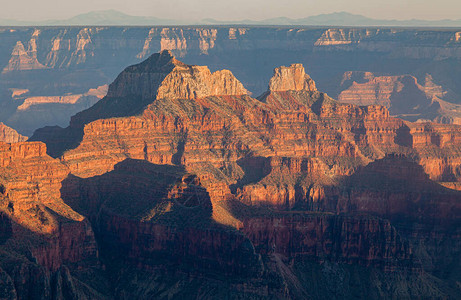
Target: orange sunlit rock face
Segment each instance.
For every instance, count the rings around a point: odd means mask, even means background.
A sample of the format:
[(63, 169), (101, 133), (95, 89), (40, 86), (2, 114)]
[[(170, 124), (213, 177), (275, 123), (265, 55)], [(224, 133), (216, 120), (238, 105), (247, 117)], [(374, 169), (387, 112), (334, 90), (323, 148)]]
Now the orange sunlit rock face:
[[(96, 256), (95, 244), (111, 259), (115, 248), (130, 265), (147, 270), (153, 269), (151, 257), (161, 257), (178, 264), (185, 261), (199, 270), (212, 268), (236, 276), (262, 276), (264, 268), (261, 256), (289, 261), (299, 257), (379, 268), (383, 272), (408, 271), (419, 275), (423, 270), (436, 271), (437, 265), (425, 266), (418, 257), (423, 247), (435, 261), (445, 258), (435, 253), (440, 239), (455, 241), (443, 250), (450, 255), (458, 251), (460, 232), (457, 226), (461, 211), (459, 190), (447, 188), (461, 183), (461, 126), (407, 122), (390, 116), (388, 109), (381, 105), (359, 106), (341, 103), (320, 92), (300, 64), (276, 68), (267, 92), (257, 98), (250, 97), (242, 84), (228, 71), (210, 72), (207, 67), (190, 66), (176, 60), (169, 51), (164, 51), (137, 65), (126, 68), (110, 86), (107, 96), (92, 107), (74, 116), (68, 128), (46, 128), (37, 131), (31, 139), (39, 142), (1, 144), (0, 152), (2, 212), (18, 225), (51, 239), (47, 246), (35, 247), (33, 252), (39, 263), (55, 270), (65, 263)], [(99, 238), (94, 240), (93, 229)]]
[(27, 140), (27, 137), (21, 135), (13, 129), (7, 126), (0, 122), (0, 142), (11, 143), (21, 142)]

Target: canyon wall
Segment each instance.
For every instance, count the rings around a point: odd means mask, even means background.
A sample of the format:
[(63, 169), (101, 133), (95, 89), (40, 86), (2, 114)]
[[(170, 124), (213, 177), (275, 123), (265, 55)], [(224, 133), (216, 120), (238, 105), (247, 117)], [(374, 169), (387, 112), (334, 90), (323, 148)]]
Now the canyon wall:
[[(29, 262), (53, 274), (69, 267), (69, 276), (60, 275), (61, 281), (70, 276), (74, 285), (83, 280), (80, 271), (90, 272), (89, 292), (110, 298), (153, 297), (162, 292), (180, 298), (186, 290), (196, 297), (268, 297), (288, 299), (320, 298), (325, 295), (347, 298), (355, 296), (377, 298), (404, 297), (454, 297), (459, 294), (461, 193), (454, 188), (461, 182), (461, 127), (453, 124), (415, 123), (392, 117), (388, 109), (380, 105), (358, 106), (337, 101), (317, 89), (316, 84), (300, 63), (276, 68), (265, 93), (254, 99), (230, 71), (211, 71), (206, 67), (188, 65), (175, 58), (172, 51), (165, 50), (125, 69), (110, 86), (106, 96), (90, 108), (73, 116), (67, 128), (48, 127), (37, 130), (27, 143), (2, 144), (0, 162), (2, 169), (0, 235), (5, 253), (23, 253)], [(10, 250), (9, 244), (38, 237), (44, 242)], [(354, 278), (361, 286), (348, 289), (340, 286), (351, 286), (344, 278)], [(4, 273), (12, 279), (15, 272), (6, 265)], [(328, 278), (331, 284), (319, 283), (317, 278)], [(313, 286), (320, 286), (321, 294), (315, 294)], [(81, 287), (65, 291), (86, 291)], [(103, 288), (108, 281), (113, 283), (110, 288)], [(15, 284), (10, 293), (20, 290)], [(29, 235), (17, 233), (29, 229)], [(235, 36), (247, 33), (234, 31)]]
[[(36, 27), (10, 28), (4, 27), (0, 29), (0, 88), (1, 104), (0, 121), (29, 137), (36, 128), (56, 125), (67, 127), (70, 116), (93, 105), (101, 97), (95, 97), (73, 104), (66, 100), (56, 104), (56, 99), (64, 99), (84, 94), (90, 90), (111, 83), (125, 66), (138, 62), (161, 50), (169, 50), (186, 62), (209, 65), (210, 70), (229, 69), (255, 97), (265, 91), (273, 68), (294, 63), (304, 63), (322, 91), (336, 98), (345, 88), (341, 84), (343, 73), (351, 71), (373, 72), (377, 76), (414, 76), (423, 84), (428, 73), (432, 78), (432, 82), (449, 93), (430, 106), (430, 114), (425, 114), (422, 118), (443, 123), (457, 122), (459, 115), (459, 107), (451, 105), (460, 103), (461, 91), (459, 87), (461, 50), (457, 30), (449, 30), (372, 28), (318, 28), (300, 27), (284, 28), (243, 26), (237, 27), (187, 27)], [(416, 90), (407, 95), (410, 99), (427, 106), (427, 97)], [(25, 110), (27, 99), (48, 99), (46, 104), (42, 102)], [(398, 109), (390, 112), (412, 121), (417, 119), (403, 110)], [(28, 90), (28, 94), (13, 96), (15, 90)]]
[(24, 141), (28, 138), (26, 137), (21, 135), (16, 131), (0, 122), (0, 142), (8, 143), (12, 143)]
[(58, 161), (46, 155), (46, 145), (38, 142), (21, 142), (9, 144), (0, 143), (0, 196), (1, 234), (0, 251), (1, 259), (0, 267), (5, 280), (0, 283), (1, 289), (6, 288), (12, 299), (22, 299), (33, 298), (54, 299), (74, 297), (90, 297), (98, 293), (89, 287), (86, 293), (82, 292), (80, 281), (70, 274), (67, 265), (84, 269), (89, 261), (93, 264), (97, 261), (98, 257), (97, 247), (93, 231), (90, 224), (86, 218), (76, 212), (62, 201), (60, 191), (61, 183), (69, 174), (68, 169)]
[(386, 106), (390, 111), (392, 115), (413, 121), (431, 121), (439, 123), (459, 124), (461, 105), (448, 102), (441, 99), (449, 99), (456, 102), (456, 96), (450, 91), (444, 90), (441, 86), (434, 83), (430, 75), (426, 75), (424, 85), (420, 85), (415, 77), (410, 75), (388, 76), (376, 76), (369, 72), (346, 72), (341, 82), (341, 92), (338, 96), (338, 101), (359, 105), (374, 105), (376, 104)]

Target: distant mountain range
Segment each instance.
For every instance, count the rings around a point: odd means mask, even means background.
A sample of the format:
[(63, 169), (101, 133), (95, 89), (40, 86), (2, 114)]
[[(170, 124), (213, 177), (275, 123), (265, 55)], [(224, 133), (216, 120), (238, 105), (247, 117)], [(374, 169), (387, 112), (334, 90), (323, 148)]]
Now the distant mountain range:
[(59, 26), (72, 25), (79, 26), (86, 25), (90, 26), (103, 25), (107, 26), (111, 25), (115, 26), (119, 25), (126, 26), (177, 25), (232, 25), (236, 24), (255, 25), (299, 25), (322, 26), (396, 26), (419, 27), (461, 27), (461, 19), (451, 20), (452, 19), (438, 20), (421, 20), (417, 19), (405, 20), (393, 20), (375, 19), (345, 12), (338, 12), (307, 17), (305, 18), (294, 19), (283, 17), (273, 18), (262, 20), (237, 20), (229, 21), (212, 19), (194, 20), (183, 20), (167, 19), (145, 16), (133, 16), (114, 10), (106, 10), (102, 11), (95, 11), (78, 15), (68, 19), (56, 20), (34, 21), (24, 21), (8, 19), (0, 19), (0, 26)]
[(133, 16), (114, 10), (104, 10), (102, 11), (95, 11), (77, 15), (69, 19), (36, 21), (23, 21), (7, 19), (0, 19), (0, 26), (32, 26), (36, 25), (41, 26), (58, 26), (73, 25), (77, 26), (86, 25), (133, 25), (133, 26), (137, 25), (141, 26), (146, 25), (170, 25), (191, 24), (190, 22), (186, 22), (175, 20), (144, 16)]

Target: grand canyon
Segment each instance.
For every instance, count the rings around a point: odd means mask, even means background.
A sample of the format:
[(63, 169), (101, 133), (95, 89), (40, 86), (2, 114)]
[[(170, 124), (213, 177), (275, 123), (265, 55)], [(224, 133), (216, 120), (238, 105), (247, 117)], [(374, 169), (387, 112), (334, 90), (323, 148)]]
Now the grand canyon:
[(37, 128), (56, 125), (67, 127), (71, 116), (93, 105), (107, 93), (107, 87), (126, 66), (141, 62), (154, 53), (164, 50), (171, 50), (176, 57), (189, 64), (207, 65), (212, 71), (226, 69), (231, 70), (254, 96), (258, 96), (265, 91), (273, 69), (279, 66), (300, 63), (309, 68), (309, 74), (315, 79), (319, 89), (342, 102), (360, 105), (378, 104), (386, 106), (392, 115), (411, 121), (432, 121), (445, 124), (460, 123), (461, 109), (460, 69), (461, 45), (461, 33), (459, 29), (429, 28), (363, 28), (264, 26), (175, 26), (166, 27), (94, 26), (61, 26), (57, 27), (0, 27), (0, 121), (13, 128), (29, 138)]
[(441, 299), (459, 299), (461, 294), (461, 124), (461, 33), (455, 29), (327, 28), (252, 26), (184, 26), (172, 27), (0, 27), (0, 199), (0, 299)]

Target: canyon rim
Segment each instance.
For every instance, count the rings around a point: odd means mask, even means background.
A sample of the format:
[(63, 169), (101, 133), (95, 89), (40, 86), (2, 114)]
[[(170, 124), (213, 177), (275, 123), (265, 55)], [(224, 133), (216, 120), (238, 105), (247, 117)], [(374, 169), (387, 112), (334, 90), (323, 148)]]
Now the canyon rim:
[(2, 1), (0, 12), (0, 300), (129, 300), (133, 299), (186, 300), (422, 299), (461, 300), (461, 33), (460, 2), (455, 0), (388, 1), (370, 0), (365, 1), (235, 0), (229, 1), (83, 0)]

